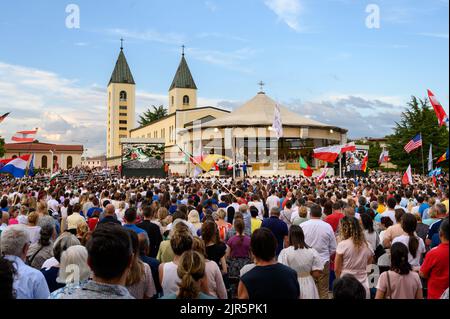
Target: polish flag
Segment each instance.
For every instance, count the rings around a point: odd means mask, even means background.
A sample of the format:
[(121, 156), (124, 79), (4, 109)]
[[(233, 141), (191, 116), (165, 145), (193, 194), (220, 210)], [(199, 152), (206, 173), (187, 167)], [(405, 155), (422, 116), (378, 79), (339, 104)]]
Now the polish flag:
[(356, 151), (356, 146), (354, 142), (353, 142), (346, 144), (342, 146), (341, 151), (341, 153), (349, 152), (353, 152)]
[(442, 106), (433, 93), (429, 90), (428, 89), (428, 93), (429, 99), (433, 107), (435, 112), (438, 119), (439, 126), (448, 125), (449, 119), (445, 111)]
[(403, 184), (406, 185), (410, 184), (411, 186), (413, 183), (413, 179), (411, 169), (411, 165), (409, 165), (408, 168), (403, 176), (402, 181)]
[(319, 177), (318, 175), (317, 181), (319, 182), (323, 180), (327, 175), (329, 168), (325, 167), (320, 175)]
[(337, 146), (324, 147), (316, 149), (313, 150), (313, 157), (320, 160), (331, 163), (334, 163), (341, 152), (342, 146), (340, 145), (335, 145)]
[(12, 141), (24, 143), (31, 143), (35, 141), (35, 137), (37, 133), (37, 128), (36, 130), (30, 131), (20, 131), (15, 134), (12, 138)]

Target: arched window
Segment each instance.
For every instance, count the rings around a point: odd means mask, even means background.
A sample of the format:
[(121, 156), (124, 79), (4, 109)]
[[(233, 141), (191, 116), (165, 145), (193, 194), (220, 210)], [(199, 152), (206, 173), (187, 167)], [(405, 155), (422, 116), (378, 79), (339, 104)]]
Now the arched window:
[(189, 105), (189, 96), (185, 95), (183, 98), (183, 105)]
[(47, 168), (48, 164), (48, 160), (46, 155), (43, 155), (41, 159), (41, 168)]
[(121, 91), (120, 94), (120, 101), (127, 101), (127, 93), (125, 91)]
[(73, 160), (72, 156), (68, 156), (67, 159), (67, 169), (71, 169), (73, 166)]

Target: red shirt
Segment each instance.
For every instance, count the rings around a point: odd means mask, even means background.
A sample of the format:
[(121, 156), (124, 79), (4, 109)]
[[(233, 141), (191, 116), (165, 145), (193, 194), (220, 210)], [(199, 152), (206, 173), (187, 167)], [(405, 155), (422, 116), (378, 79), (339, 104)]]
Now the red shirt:
[(330, 224), (334, 232), (336, 232), (340, 221), (344, 216), (345, 215), (339, 212), (334, 212), (326, 217), (324, 220), (326, 222)]
[(449, 283), (449, 243), (442, 243), (429, 251), (426, 255), (423, 263), (420, 270), (428, 279), (427, 287), (428, 289), (428, 299), (440, 299), (441, 296), (448, 287)]
[(99, 218), (93, 217), (91, 218), (89, 218), (88, 222), (88, 226), (90, 230), (90, 231), (94, 231), (95, 228), (99, 220)]

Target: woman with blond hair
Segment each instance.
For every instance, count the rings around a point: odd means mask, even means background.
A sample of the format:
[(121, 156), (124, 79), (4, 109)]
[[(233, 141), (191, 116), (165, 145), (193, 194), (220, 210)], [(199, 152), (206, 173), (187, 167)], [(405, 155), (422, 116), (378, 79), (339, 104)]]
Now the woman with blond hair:
[(209, 294), (220, 299), (227, 299), (227, 293), (224, 281), (220, 270), (217, 264), (213, 261), (207, 259), (206, 256), (205, 244), (204, 244), (203, 240), (198, 237), (194, 237), (193, 240), (192, 250), (196, 251), (202, 255), (205, 259), (205, 275), (207, 279), (207, 290)]
[(303, 223), (309, 220), (308, 219), (307, 217), (308, 215), (308, 210), (306, 206), (300, 206), (298, 209), (298, 216), (294, 217), (292, 220), (292, 224), (298, 226)]
[(38, 242), (40, 237), (40, 233), (41, 227), (37, 225), (39, 217), (38, 213), (37, 212), (33, 212), (28, 215), (28, 218), (27, 231), (30, 237), (30, 243), (33, 244)]
[(176, 293), (172, 293), (164, 296), (163, 299), (184, 299), (188, 300), (197, 299), (217, 299), (202, 292), (202, 286), (206, 280), (205, 265), (205, 258), (197, 251), (188, 250), (181, 255), (179, 261), (179, 265), (177, 269), (177, 275), (179, 279), (178, 288)]
[(87, 233), (89, 232), (89, 228), (87, 223), (79, 223), (76, 229), (76, 236), (78, 240), (80, 240), (81, 243), (83, 239), (86, 234)]
[[(164, 295), (168, 295), (172, 294), (176, 292), (178, 288), (179, 279), (177, 275), (177, 269), (179, 264), (180, 256), (186, 251), (191, 250), (193, 241), (193, 237), (189, 228), (186, 224), (182, 223), (177, 223), (173, 228), (171, 232), (170, 246), (174, 254), (173, 260), (169, 262), (161, 263), (159, 266), (159, 276)], [(161, 251), (161, 245), (160, 248)]]
[(218, 210), (216, 214), (217, 218), (215, 221), (217, 225), (219, 233), (219, 237), (221, 241), (224, 241), (226, 237), (227, 232), (232, 228), (232, 225), (229, 223), (225, 221), (227, 214), (225, 210), (221, 208), (221, 209)]
[(124, 221), (124, 217), (126, 209), (126, 205), (124, 201), (120, 201), (119, 203), (118, 201), (118, 207), (115, 211), (115, 213), (117, 217), (118, 221), (120, 221), (123, 225)]
[(161, 233), (164, 237), (164, 234), (167, 228), (167, 225), (169, 225), (171, 221), (170, 218), (168, 210), (164, 207), (160, 207), (157, 211), (156, 217), (157, 215), (157, 220), (153, 221), (155, 223), (159, 226), (161, 230)]
[(130, 270), (126, 279), (126, 286), (128, 290), (133, 297), (137, 299), (149, 299), (154, 297), (157, 293), (151, 270), (150, 266), (146, 263), (142, 262), (140, 258), (139, 243), (139, 236), (146, 236), (146, 233), (136, 234), (136, 232), (132, 230), (128, 230), (131, 238), (133, 253)]
[(189, 214), (188, 215), (188, 222), (192, 224), (197, 232), (200, 228), (201, 230), (202, 224), (200, 221), (200, 219), (199, 214), (197, 210), (191, 210)]
[(369, 286), (367, 272), (367, 266), (372, 263), (374, 253), (367, 242), (362, 228), (359, 221), (353, 217), (345, 216), (340, 220), (339, 229), (339, 242), (336, 249), (335, 266), (335, 270), (336, 278), (339, 278), (345, 274), (350, 274), (356, 277), (366, 289), (367, 297), (370, 298)]
[(46, 202), (41, 200), (42, 201), (37, 202), (36, 212), (38, 213), (39, 217), (47, 216), (49, 215), (48, 211), (48, 207)]

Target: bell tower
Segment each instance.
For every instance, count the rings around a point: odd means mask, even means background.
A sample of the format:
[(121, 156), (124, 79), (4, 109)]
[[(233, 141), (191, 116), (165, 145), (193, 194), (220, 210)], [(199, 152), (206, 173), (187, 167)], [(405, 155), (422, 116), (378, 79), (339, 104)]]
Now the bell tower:
[(123, 39), (121, 39), (121, 46), (119, 55), (115, 67), (108, 85), (108, 99), (107, 130), (107, 158), (115, 157), (121, 155), (120, 138), (129, 138), (129, 131), (135, 127), (135, 83), (130, 69), (123, 51)]
[(169, 89), (169, 114), (171, 114), (178, 110), (188, 109), (197, 107), (197, 87), (191, 73), (185, 58), (184, 45), (182, 47), (182, 55), (181, 60), (172, 83)]

